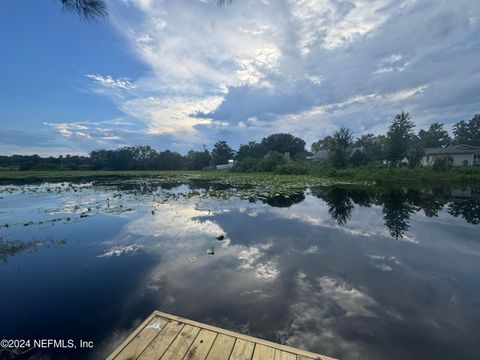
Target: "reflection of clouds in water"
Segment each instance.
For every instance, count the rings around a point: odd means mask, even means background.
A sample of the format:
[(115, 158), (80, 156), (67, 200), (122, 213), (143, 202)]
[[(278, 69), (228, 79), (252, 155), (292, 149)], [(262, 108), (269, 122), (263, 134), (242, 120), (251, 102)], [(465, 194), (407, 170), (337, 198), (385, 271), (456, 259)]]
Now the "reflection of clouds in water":
[(393, 270), (394, 265), (401, 265), (401, 262), (394, 256), (386, 256), (370, 254), (367, 254), (367, 256), (371, 261), (372, 265), (376, 268), (382, 271), (388, 272)]
[(119, 256), (123, 254), (134, 253), (135, 253), (140, 250), (142, 246), (134, 244), (130, 245), (122, 246), (116, 246), (107, 251), (100, 255), (97, 256), (100, 257), (106, 257)]
[(290, 315), (292, 319), (288, 328), (278, 333), (284, 343), (291, 346), (307, 349), (318, 349), (318, 344), (322, 345), (321, 351), (326, 354), (343, 353), (348, 353), (350, 359), (364, 358), (366, 353), (361, 351), (357, 344), (348, 341), (338, 333), (338, 325), (354, 317), (375, 317), (371, 309), (378, 305), (369, 295), (345, 283), (328, 276), (323, 276), (311, 282), (304, 273), (299, 273), (296, 280), (297, 301), (290, 305)]
[(222, 228), (212, 221), (208, 220), (201, 221), (196, 218), (209, 216), (209, 212), (205, 210), (198, 210), (192, 202), (177, 202), (171, 203), (159, 204), (156, 214), (152, 216), (145, 216), (128, 224), (128, 232), (144, 236), (165, 237), (169, 238), (173, 237), (177, 240), (190, 240), (201, 237), (214, 237), (223, 233)]
[(252, 270), (254, 273), (256, 278), (266, 280), (270, 280), (274, 279), (278, 276), (279, 272), (278, 268), (278, 264), (271, 261), (262, 262), (260, 261), (261, 253), (258, 247), (250, 247), (245, 250), (240, 251), (238, 257), (241, 261), (239, 268), (245, 270)]
[(376, 305), (376, 302), (371, 297), (359, 290), (349, 286), (345, 283), (336, 281), (335, 279), (325, 276), (318, 278), (317, 281), (321, 288), (321, 292), (323, 296), (333, 301), (341, 308), (345, 311), (345, 316), (364, 316), (373, 317), (374, 315), (368, 308)]
[[(130, 252), (140, 247), (146, 252), (161, 256), (161, 261), (155, 269), (153, 269), (148, 280), (148, 289), (157, 290), (161, 288), (159, 284), (167, 278), (180, 277), (191, 271), (204, 271), (214, 263), (220, 261), (229, 261), (233, 264), (239, 264), (238, 268), (242, 270), (247, 274), (251, 273), (254, 278), (262, 280), (272, 280), (279, 274), (278, 265), (271, 259), (263, 260), (263, 253), (270, 245), (259, 245), (255, 247), (247, 247), (240, 245), (231, 245), (228, 236), (222, 241), (217, 241), (216, 237), (225, 233), (221, 226), (208, 218), (216, 214), (227, 214), (231, 211), (222, 202), (206, 200), (199, 205), (192, 199), (158, 205), (154, 215), (147, 215), (132, 221), (127, 225), (123, 234), (103, 256), (114, 255)], [(215, 256), (206, 256), (206, 250), (211, 247), (215, 247)], [(118, 240), (125, 242), (135, 242), (136, 243), (118, 246)]]

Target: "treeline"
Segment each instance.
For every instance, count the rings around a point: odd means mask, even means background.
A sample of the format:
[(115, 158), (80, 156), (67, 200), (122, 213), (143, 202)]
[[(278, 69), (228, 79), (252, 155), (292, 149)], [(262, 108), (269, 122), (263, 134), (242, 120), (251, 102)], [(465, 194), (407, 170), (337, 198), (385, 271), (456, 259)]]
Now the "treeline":
[[(8, 156), (0, 156), (0, 169), (41, 170), (198, 170), (213, 168), (217, 165), (226, 164), (230, 160), (236, 160), (232, 171), (245, 172), (275, 172), (283, 174), (297, 174), (308, 173), (311, 165), (304, 160), (321, 150), (325, 150), (327, 155), (321, 165), (336, 168), (366, 165), (370, 163), (381, 163), (386, 160), (390, 165), (398, 165), (404, 163), (410, 167), (419, 167), (425, 148), (444, 147), (455, 144), (463, 144), (480, 146), (480, 114), (475, 115), (471, 120), (458, 122), (452, 127), (453, 138), (441, 123), (432, 123), (428, 129), (414, 133), (415, 126), (409, 113), (402, 112), (394, 117), (385, 135), (365, 134), (355, 139), (352, 133), (347, 127), (343, 127), (329, 135), (313, 143), (309, 152), (304, 140), (291, 134), (277, 133), (264, 138), (259, 142), (254, 141), (241, 145), (238, 150), (232, 149), (226, 141), (218, 141), (210, 151), (205, 147), (201, 150), (191, 150), (185, 155), (170, 150), (158, 151), (148, 146), (133, 146), (123, 147), (113, 150), (94, 150), (87, 156), (65, 156), (41, 158), (37, 155), (25, 156), (18, 155)], [(434, 165), (440, 168), (448, 167), (448, 163)]]

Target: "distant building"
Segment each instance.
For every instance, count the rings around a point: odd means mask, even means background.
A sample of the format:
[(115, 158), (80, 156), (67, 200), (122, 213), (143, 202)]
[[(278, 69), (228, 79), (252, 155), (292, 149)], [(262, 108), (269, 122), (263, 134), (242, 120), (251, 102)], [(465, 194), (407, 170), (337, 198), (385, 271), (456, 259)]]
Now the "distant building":
[(326, 149), (321, 149), (313, 154), (309, 159), (310, 160), (314, 162), (317, 162), (328, 159), (328, 157), (329, 151)]
[(234, 160), (228, 160), (228, 163), (226, 164), (216, 165), (216, 169), (218, 170), (222, 170), (231, 169), (234, 165)]
[[(311, 156), (306, 158), (306, 159), (314, 162), (317, 162), (328, 159), (329, 154), (329, 150), (327, 149), (321, 149), (316, 152)], [(356, 147), (351, 149), (349, 152), (349, 156), (350, 158), (357, 152), (365, 152), (365, 150), (363, 146), (359, 146), (361, 147)]]
[(443, 148), (426, 148), (421, 162), (423, 166), (432, 166), (436, 159), (442, 159), (447, 158), (451, 159), (452, 165), (455, 166), (467, 166), (480, 165), (480, 147), (473, 146), (469, 145), (462, 144), (458, 145), (454, 145)]

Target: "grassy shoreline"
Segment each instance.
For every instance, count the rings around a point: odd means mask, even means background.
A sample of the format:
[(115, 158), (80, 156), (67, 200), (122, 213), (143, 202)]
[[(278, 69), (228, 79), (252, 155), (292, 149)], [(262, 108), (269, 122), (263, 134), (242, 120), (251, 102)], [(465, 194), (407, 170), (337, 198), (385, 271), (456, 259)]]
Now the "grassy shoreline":
[(349, 168), (337, 170), (332, 169), (314, 174), (302, 175), (282, 175), (271, 173), (238, 173), (222, 171), (82, 171), (0, 171), (0, 183), (33, 182), (85, 181), (107, 179), (123, 179), (154, 178), (161, 181), (186, 181), (193, 180), (216, 181), (233, 185), (246, 185), (265, 181), (286, 184), (290, 183), (304, 186), (344, 184), (372, 185), (377, 184), (412, 185), (436, 185), (459, 184), (480, 185), (480, 167), (462, 168), (453, 168), (446, 171), (436, 172), (429, 168), (391, 168), (387, 167), (381, 168), (363, 167), (359, 168)]

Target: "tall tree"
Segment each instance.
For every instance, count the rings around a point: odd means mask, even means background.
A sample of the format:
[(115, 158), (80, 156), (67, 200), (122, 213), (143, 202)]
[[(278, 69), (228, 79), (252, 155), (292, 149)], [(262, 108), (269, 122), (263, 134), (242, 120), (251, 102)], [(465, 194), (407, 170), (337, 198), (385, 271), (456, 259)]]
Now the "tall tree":
[(212, 151), (211, 154), (211, 161), (212, 165), (217, 165), (224, 164), (228, 163), (228, 160), (233, 159), (234, 155), (234, 152), (232, 148), (228, 145), (226, 141), (218, 141), (214, 146)]
[(454, 138), (454, 144), (465, 144), (475, 146), (480, 146), (480, 114), (476, 114), (471, 120), (467, 122), (463, 120), (455, 124), (453, 128)]
[(285, 133), (270, 134), (267, 138), (263, 138), (261, 144), (265, 146), (268, 151), (274, 151), (278, 152), (282, 154), (289, 152), (292, 158), (299, 156), (305, 156), (306, 152), (305, 147), (306, 144), (304, 140), (298, 137)]
[(339, 130), (334, 131), (332, 135), (332, 139), (329, 145), (329, 158), (332, 163), (333, 167), (339, 168), (347, 166), (349, 158), (349, 148), (352, 144), (353, 137), (350, 131), (347, 127), (342, 126)]
[(403, 111), (395, 116), (388, 130), (385, 145), (386, 158), (394, 164), (396, 164), (406, 156), (414, 135), (413, 130), (415, 126), (411, 119), (410, 113)]
[(447, 131), (444, 129), (443, 124), (437, 123), (433, 123), (427, 130), (423, 130), (423, 129), (419, 131), (418, 135), (421, 140), (422, 146), (426, 148), (445, 147), (451, 143), (451, 139)]

